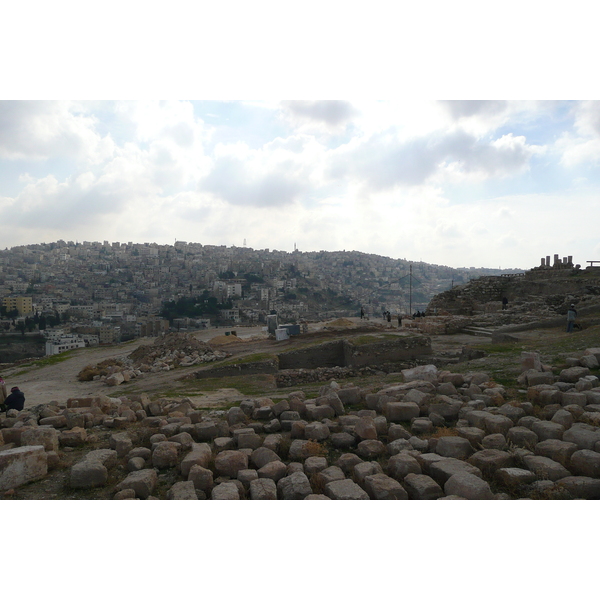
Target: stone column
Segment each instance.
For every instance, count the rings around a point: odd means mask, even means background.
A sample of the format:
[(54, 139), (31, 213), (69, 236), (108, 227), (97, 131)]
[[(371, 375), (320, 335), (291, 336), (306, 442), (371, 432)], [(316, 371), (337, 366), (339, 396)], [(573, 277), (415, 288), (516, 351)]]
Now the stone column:
[(548, 254), (546, 257), (546, 266), (549, 267), (551, 266), (550, 260), (550, 256)]

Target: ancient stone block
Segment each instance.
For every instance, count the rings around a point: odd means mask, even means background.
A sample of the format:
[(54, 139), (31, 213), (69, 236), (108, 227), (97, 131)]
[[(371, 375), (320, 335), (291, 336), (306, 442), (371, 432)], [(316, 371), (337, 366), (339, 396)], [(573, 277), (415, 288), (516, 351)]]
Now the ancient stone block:
[(592, 450), (584, 449), (582, 450), (577, 450), (571, 455), (569, 468), (575, 475), (591, 477), (592, 478), (600, 478), (600, 453), (594, 451)]
[(276, 482), (269, 478), (263, 478), (261, 479), (257, 479), (250, 482), (250, 496), (251, 500), (277, 500), (277, 489)]
[(362, 458), (366, 460), (371, 460), (380, 456), (384, 454), (385, 450), (385, 445), (381, 441), (377, 440), (363, 440), (358, 444), (357, 449), (357, 454)]
[(442, 489), (429, 475), (410, 473), (404, 478), (403, 487), (407, 492), (410, 499), (415, 500), (435, 500), (445, 495)]
[(312, 489), (309, 481), (306, 475), (300, 472), (295, 472), (288, 476), (281, 479), (277, 482), (277, 491), (279, 499), (288, 500), (299, 500), (303, 499), (308, 495), (312, 493)]
[(153, 467), (160, 469), (172, 468), (177, 466), (179, 459), (179, 452), (181, 448), (180, 444), (173, 442), (166, 441), (158, 443), (152, 452), (152, 463)]
[(117, 486), (117, 492), (126, 489), (134, 489), (137, 498), (145, 499), (149, 497), (155, 489), (158, 479), (157, 472), (153, 469), (145, 469), (131, 473), (121, 482)]
[(421, 468), (419, 462), (413, 457), (407, 454), (397, 454), (390, 458), (387, 465), (387, 474), (401, 483), (408, 473), (412, 473), (417, 474), (421, 474)]
[(257, 472), (259, 478), (266, 478), (271, 479), (276, 482), (288, 474), (288, 468), (283, 462), (279, 460), (275, 460), (267, 463), (262, 466)]
[[(37, 427), (25, 430), (21, 434), (21, 445), (26, 446), (33, 446), (42, 445), (46, 451), (50, 451), (57, 452), (59, 449), (59, 433), (56, 429), (49, 427)], [(0, 437), (0, 446), (2, 441)]]
[(47, 455), (42, 445), (37, 445), (33, 446), (26, 446), (0, 451), (0, 491), (4, 491), (12, 488), (16, 488), (26, 483), (40, 479), (46, 476), (48, 468), (47, 463)]
[(444, 485), (447, 480), (453, 475), (459, 472), (465, 472), (470, 473), (479, 477), (483, 477), (480, 469), (473, 465), (455, 458), (444, 458), (441, 460), (432, 461), (429, 465), (428, 469), (431, 476), (439, 485)]
[(192, 481), (181, 481), (175, 483), (169, 490), (167, 493), (167, 499), (172, 500), (198, 500), (198, 498), (194, 485)]
[(211, 500), (241, 500), (239, 490), (237, 486), (234, 482), (224, 482), (219, 484), (212, 489), (211, 496)]
[(495, 475), (498, 480), (507, 487), (512, 488), (532, 483), (536, 479), (536, 475), (532, 472), (524, 469), (512, 467), (508, 467), (506, 468), (501, 468), (497, 469)]
[(444, 492), (448, 495), (457, 495), (470, 500), (490, 500), (495, 498), (487, 482), (480, 478), (470, 473), (464, 472), (460, 472), (451, 476), (444, 485)]
[(523, 461), (528, 469), (536, 474), (540, 478), (556, 481), (562, 478), (571, 476), (571, 473), (563, 466), (559, 463), (547, 457), (532, 455), (523, 457)]
[(363, 487), (371, 499), (376, 500), (408, 500), (408, 494), (398, 481), (382, 473), (372, 475), (369, 475), (364, 478), (364, 483)]
[(350, 479), (345, 479), (328, 482), (325, 487), (325, 495), (334, 500), (368, 500), (369, 496), (360, 486)]
[(203, 467), (199, 464), (193, 464), (190, 468), (187, 476), (188, 480), (192, 482), (195, 488), (207, 493), (213, 488), (213, 474), (211, 470)]
[(457, 436), (444, 436), (437, 439), (436, 453), (444, 457), (455, 458), (463, 460), (469, 457), (474, 451), (468, 439)]
[(570, 494), (576, 498), (589, 499), (600, 499), (600, 479), (581, 476), (569, 476), (555, 481), (557, 486), (566, 489)]

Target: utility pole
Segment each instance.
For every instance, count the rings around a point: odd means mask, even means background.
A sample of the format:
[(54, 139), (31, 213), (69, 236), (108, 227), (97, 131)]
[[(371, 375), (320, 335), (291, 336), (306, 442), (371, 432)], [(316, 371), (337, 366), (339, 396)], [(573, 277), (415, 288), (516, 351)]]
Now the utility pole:
[(409, 275), (409, 315), (412, 316), (412, 263), (410, 264)]

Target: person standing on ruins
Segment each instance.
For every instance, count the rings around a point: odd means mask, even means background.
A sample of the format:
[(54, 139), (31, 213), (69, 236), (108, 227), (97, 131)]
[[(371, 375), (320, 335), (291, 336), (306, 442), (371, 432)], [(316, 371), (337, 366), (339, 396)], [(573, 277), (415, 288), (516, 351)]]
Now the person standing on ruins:
[(573, 332), (574, 327), (576, 318), (577, 316), (577, 312), (574, 304), (571, 304), (571, 305), (567, 313), (567, 331), (568, 333)]

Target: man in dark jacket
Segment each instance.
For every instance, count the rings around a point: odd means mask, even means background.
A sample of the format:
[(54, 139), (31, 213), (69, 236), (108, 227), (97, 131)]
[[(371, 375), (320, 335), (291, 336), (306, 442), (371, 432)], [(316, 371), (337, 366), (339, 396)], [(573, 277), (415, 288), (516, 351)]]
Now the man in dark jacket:
[(24, 408), (25, 397), (23, 392), (18, 389), (20, 388), (16, 387), (11, 388), (11, 394), (9, 394), (5, 401), (6, 410), (13, 409), (20, 411)]

